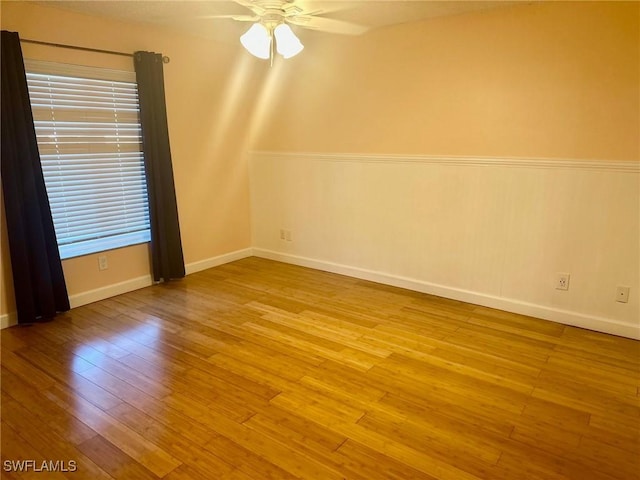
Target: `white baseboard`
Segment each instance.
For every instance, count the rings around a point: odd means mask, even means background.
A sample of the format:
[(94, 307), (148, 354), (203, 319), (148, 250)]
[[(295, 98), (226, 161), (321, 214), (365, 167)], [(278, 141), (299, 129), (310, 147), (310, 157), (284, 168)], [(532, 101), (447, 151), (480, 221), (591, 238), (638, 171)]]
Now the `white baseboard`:
[[(104, 287), (89, 291), (80, 293), (69, 297), (71, 308), (77, 307), (115, 296), (149, 286), (153, 284), (153, 276), (147, 275)], [(252, 248), (236, 251), (185, 265), (185, 271), (187, 275), (203, 270), (244, 258), (252, 255)]]
[(139, 277), (114, 284), (69, 296), (70, 306), (74, 308), (109, 298), (152, 285), (153, 283), (153, 277), (149, 275)]
[[(125, 281), (72, 295), (69, 298), (70, 307), (75, 308), (119, 295), (152, 285), (154, 280), (150, 274)], [(0, 330), (17, 324), (17, 314), (14, 312), (0, 315)]]
[(258, 248), (253, 248), (253, 255), (259, 257), (344, 275), (452, 299), (552, 321), (559, 323), (624, 337), (636, 339), (640, 339), (640, 326), (635, 326), (614, 320), (530, 303), (512, 299), (493, 296), (477, 292), (455, 288), (400, 276), (319, 260)]
[(17, 315), (14, 311), (13, 313), (4, 314), (0, 315), (0, 329), (8, 328), (9, 327), (17, 324)]
[(253, 255), (253, 248), (247, 248), (245, 249), (239, 250), (196, 262), (190, 263), (185, 265), (185, 269), (187, 275), (218, 266), (238, 260), (249, 257)]

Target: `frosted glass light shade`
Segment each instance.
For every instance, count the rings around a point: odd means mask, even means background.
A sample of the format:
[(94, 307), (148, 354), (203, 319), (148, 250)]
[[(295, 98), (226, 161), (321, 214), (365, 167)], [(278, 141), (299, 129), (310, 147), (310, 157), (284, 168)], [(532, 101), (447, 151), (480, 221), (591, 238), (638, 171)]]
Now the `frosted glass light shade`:
[(296, 55), (302, 51), (304, 47), (288, 25), (284, 24), (280, 24), (275, 28), (274, 33), (276, 40), (276, 44), (277, 52), (285, 58), (290, 58)]
[(257, 57), (263, 59), (269, 59), (270, 55), (271, 38), (267, 29), (261, 23), (256, 23), (251, 26), (247, 32), (240, 37), (240, 42), (248, 52)]

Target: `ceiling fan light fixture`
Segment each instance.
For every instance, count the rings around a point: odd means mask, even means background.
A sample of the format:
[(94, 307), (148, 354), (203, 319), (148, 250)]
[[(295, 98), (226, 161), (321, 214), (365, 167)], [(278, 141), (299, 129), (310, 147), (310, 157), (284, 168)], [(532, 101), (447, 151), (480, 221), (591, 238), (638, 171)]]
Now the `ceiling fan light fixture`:
[(240, 37), (240, 42), (248, 52), (257, 57), (263, 59), (269, 59), (270, 57), (271, 38), (267, 29), (261, 23), (254, 23), (245, 34)]
[(293, 57), (302, 51), (304, 47), (298, 38), (289, 26), (281, 22), (275, 29), (274, 32), (276, 43), (277, 52), (286, 59)]

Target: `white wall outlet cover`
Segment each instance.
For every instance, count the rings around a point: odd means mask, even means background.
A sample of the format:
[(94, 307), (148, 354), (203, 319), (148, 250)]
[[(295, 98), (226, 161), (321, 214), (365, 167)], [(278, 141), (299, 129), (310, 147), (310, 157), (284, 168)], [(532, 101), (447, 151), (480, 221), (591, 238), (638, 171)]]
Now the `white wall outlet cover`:
[(630, 287), (626, 286), (618, 286), (616, 292), (616, 301), (622, 303), (628, 303), (629, 299), (629, 297)]
[(565, 273), (557, 273), (556, 276), (555, 288), (559, 290), (569, 290), (570, 274), (566, 273)]

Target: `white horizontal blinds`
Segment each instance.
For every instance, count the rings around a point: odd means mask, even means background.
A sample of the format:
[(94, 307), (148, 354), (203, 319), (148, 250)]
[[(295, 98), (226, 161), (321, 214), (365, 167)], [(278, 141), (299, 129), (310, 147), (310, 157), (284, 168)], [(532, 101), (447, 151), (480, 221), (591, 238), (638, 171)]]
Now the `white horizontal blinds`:
[[(149, 240), (149, 215), (141, 141), (137, 87), (135, 81), (125, 81), (121, 75), (117, 80), (80, 77), (87, 74), (87, 66), (78, 71), (74, 66), (57, 64), (48, 69), (46, 62), (27, 62), (27, 80), (40, 156), (61, 256), (65, 258), (142, 242)], [(96, 76), (109, 76), (109, 72), (94, 68)], [(65, 75), (65, 67), (70, 71)]]

